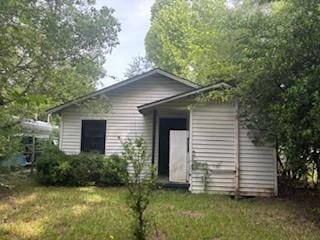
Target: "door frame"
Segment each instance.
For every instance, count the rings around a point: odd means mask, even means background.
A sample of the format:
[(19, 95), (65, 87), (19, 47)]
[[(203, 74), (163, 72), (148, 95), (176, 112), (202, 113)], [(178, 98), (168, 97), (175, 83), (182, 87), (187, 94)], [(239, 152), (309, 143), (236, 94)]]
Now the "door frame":
[(157, 139), (158, 143), (158, 151), (157, 156), (158, 154), (157, 165), (158, 170), (157, 172), (158, 176), (164, 176), (169, 178), (169, 150), (170, 145), (169, 141), (170, 135), (170, 128), (166, 137), (168, 142), (167, 151), (168, 155), (167, 157), (168, 165), (166, 171), (167, 169), (167, 174), (163, 174), (162, 170), (160, 170), (160, 166), (162, 166), (162, 164), (160, 164), (161, 158), (162, 160), (160, 145), (161, 140), (162, 140), (160, 132), (161, 121), (164, 120), (170, 120), (168, 119), (175, 120), (185, 120), (185, 127), (182, 129), (171, 129), (174, 130), (188, 130), (189, 126), (189, 122), (188, 117), (184, 116), (180, 116), (175, 115), (171, 116), (167, 116), (161, 117), (163, 116), (158, 116), (158, 125), (157, 129), (158, 133)]

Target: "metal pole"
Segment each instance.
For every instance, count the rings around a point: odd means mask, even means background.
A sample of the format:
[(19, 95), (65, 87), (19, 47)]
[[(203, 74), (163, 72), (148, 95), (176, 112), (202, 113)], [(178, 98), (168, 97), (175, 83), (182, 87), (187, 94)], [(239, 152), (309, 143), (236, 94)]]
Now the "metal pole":
[(36, 141), (35, 134), (34, 136), (33, 134), (32, 139), (32, 148), (31, 163), (31, 174), (33, 174), (34, 170), (35, 153), (36, 147), (35, 148)]

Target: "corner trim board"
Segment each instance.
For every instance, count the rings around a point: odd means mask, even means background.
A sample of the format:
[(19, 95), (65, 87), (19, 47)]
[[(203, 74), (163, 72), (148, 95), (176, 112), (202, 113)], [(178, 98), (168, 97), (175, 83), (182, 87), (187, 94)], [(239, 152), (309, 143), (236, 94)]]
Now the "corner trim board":
[(192, 134), (193, 133), (192, 128), (193, 128), (192, 123), (192, 110), (189, 110), (189, 180), (189, 191), (192, 191), (192, 166), (193, 156), (192, 139), (193, 139)]
[(153, 110), (153, 117), (152, 122), (153, 120), (152, 133), (152, 157), (151, 162), (152, 160), (152, 164), (154, 167), (155, 159), (155, 152), (156, 130), (157, 113), (157, 111), (155, 110)]
[(277, 166), (277, 152), (276, 147), (273, 151), (274, 165), (274, 195), (277, 196), (278, 196), (278, 181)]
[(240, 139), (239, 134), (240, 136), (239, 111), (239, 105), (237, 101), (236, 103), (236, 107), (235, 126), (235, 196), (240, 196)]

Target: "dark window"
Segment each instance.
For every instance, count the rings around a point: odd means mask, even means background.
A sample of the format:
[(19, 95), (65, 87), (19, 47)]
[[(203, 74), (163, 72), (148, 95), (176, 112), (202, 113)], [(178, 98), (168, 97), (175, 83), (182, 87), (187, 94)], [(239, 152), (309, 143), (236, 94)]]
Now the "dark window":
[(81, 152), (95, 152), (103, 154), (105, 153), (105, 147), (106, 125), (106, 121), (104, 120), (82, 120), (82, 124), (81, 145)]

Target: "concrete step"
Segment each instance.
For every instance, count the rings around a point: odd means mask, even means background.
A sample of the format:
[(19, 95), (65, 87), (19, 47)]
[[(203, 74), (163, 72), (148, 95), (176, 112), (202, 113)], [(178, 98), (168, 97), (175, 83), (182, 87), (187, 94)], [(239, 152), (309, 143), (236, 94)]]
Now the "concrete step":
[(189, 183), (185, 183), (169, 182), (165, 182), (167, 183), (162, 182), (158, 182), (157, 185), (157, 186), (165, 189), (169, 189), (176, 190), (174, 189), (188, 190), (190, 185)]

